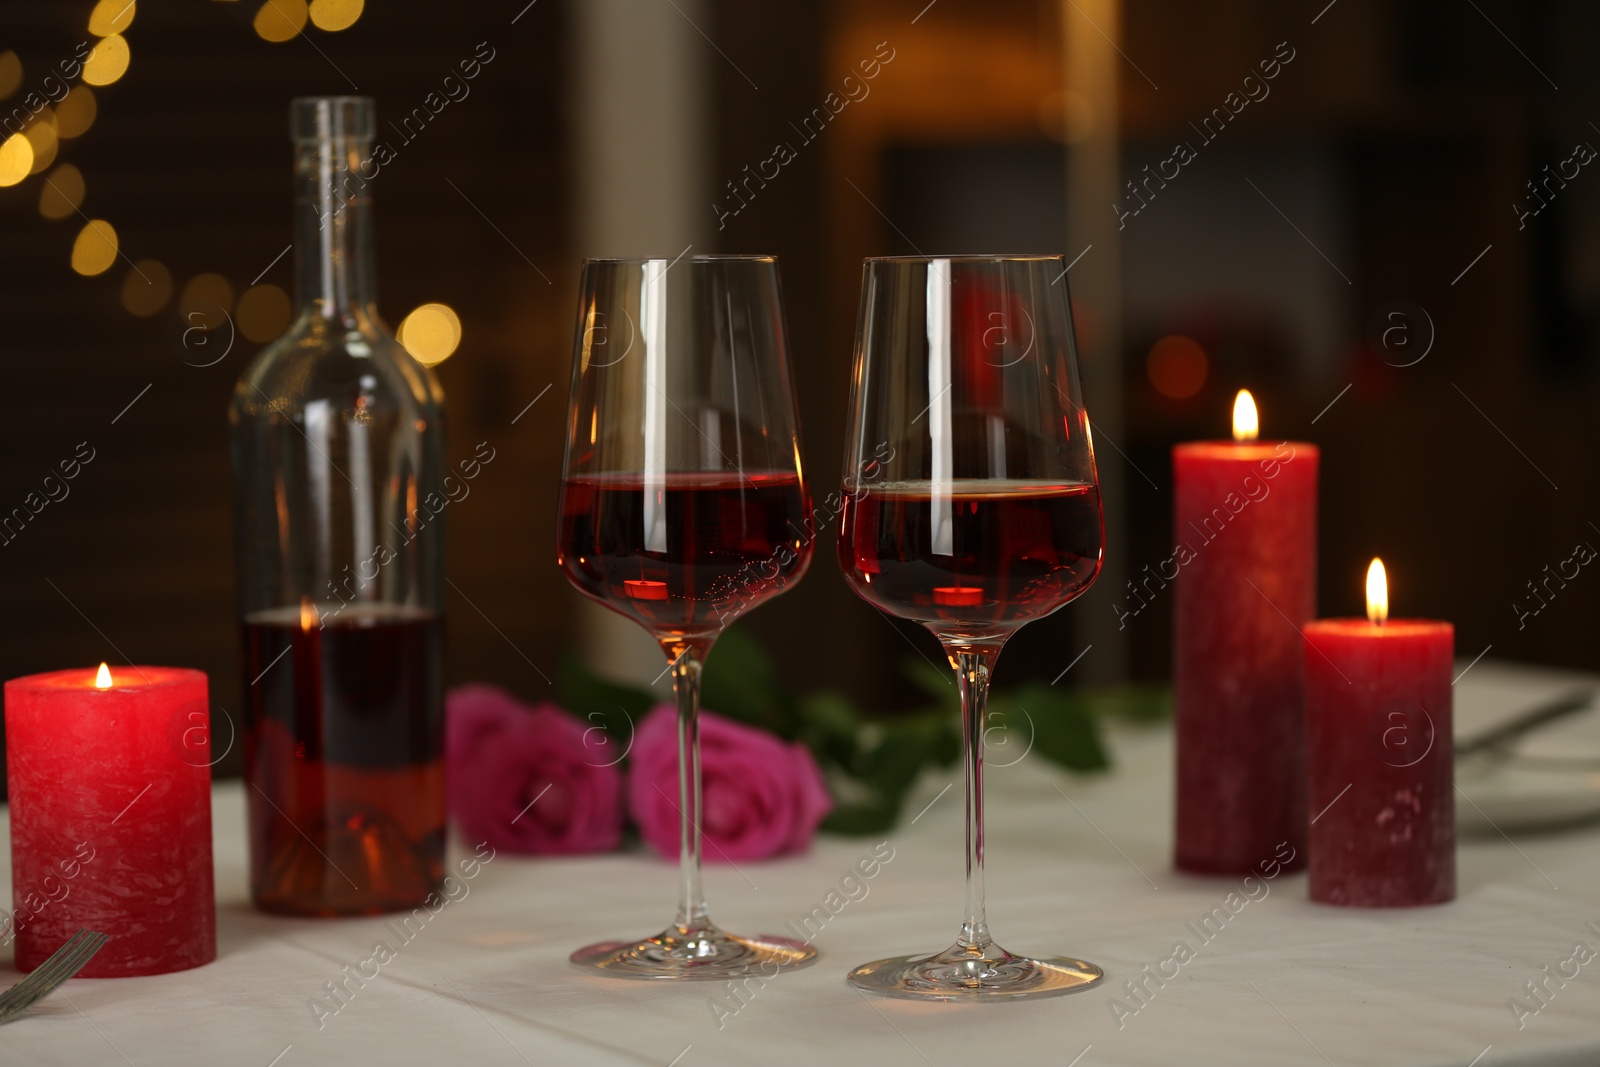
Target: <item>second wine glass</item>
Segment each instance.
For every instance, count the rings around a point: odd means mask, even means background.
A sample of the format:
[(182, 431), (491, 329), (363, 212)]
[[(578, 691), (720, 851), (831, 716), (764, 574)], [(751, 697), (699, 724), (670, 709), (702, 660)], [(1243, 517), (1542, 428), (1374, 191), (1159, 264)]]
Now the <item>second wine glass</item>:
[(583, 273), (558, 534), (560, 567), (578, 590), (651, 631), (667, 656), (678, 704), (680, 900), (674, 924), (651, 938), (594, 944), (572, 953), (572, 963), (618, 977), (721, 979), (810, 963), (816, 950), (794, 939), (727, 935), (711, 921), (701, 889), (701, 785), (697, 720), (701, 667), (719, 632), (748, 609), (780, 593), (803, 574), (811, 558), (812, 540), (801, 535), (810, 507), (801, 466), (776, 262), (770, 257), (696, 256), (688, 259), (590, 260)]
[(847, 580), (862, 598), (889, 614), (919, 622), (939, 639), (955, 673), (962, 704), (966, 800), (966, 909), (956, 944), (938, 954), (884, 959), (855, 968), (848, 980), (862, 990), (903, 998), (957, 1000), (1051, 996), (1087, 987), (1102, 979), (1100, 968), (1075, 958), (1028, 958), (1005, 951), (989, 936), (984, 901), (983, 736), (988, 679), (1006, 639), (1025, 623), (1052, 613), (1088, 589), (1100, 567), (1104, 531), (1087, 416), (1081, 403), (1064, 263), (1060, 257), (976, 257), (871, 259), (865, 265), (855, 356), (839, 556)]

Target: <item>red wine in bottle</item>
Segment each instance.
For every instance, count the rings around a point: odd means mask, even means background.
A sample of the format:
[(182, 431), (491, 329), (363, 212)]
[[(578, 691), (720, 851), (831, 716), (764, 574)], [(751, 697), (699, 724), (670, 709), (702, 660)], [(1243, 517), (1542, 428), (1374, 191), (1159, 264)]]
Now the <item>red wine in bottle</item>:
[(947, 491), (935, 493), (930, 482), (906, 482), (866, 486), (846, 494), (838, 551), (846, 578), (859, 595), (892, 615), (913, 620), (942, 633), (1005, 631), (1054, 612), (1085, 590), (1099, 571), (1103, 541), (1101, 507), (1097, 488), (1088, 484), (1003, 480), (962, 479), (947, 483)]
[(740, 474), (735, 472), (673, 472), (650, 478), (640, 473), (587, 475), (567, 479), (562, 490), (558, 561), (570, 579), (584, 594), (645, 625), (660, 637), (711, 635), (741, 613), (778, 593), (804, 573), (811, 555), (814, 531), (804, 525), (810, 502), (796, 472), (773, 471)]
[(247, 697), (242, 745), (252, 788), (247, 790), (252, 846), (252, 889), (256, 905), (269, 912), (308, 915), (375, 914), (407, 907), (428, 895), (443, 877), (445, 835), (442, 733), (442, 623), (433, 613), (383, 605), (322, 605), (322, 617), (308, 601), (304, 606), (251, 613), (241, 624)]

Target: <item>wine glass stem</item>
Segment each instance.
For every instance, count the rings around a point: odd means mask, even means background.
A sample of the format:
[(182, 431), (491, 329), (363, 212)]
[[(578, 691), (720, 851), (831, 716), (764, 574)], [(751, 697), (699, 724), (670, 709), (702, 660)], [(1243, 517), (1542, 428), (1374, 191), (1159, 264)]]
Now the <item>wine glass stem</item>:
[(672, 663), (673, 683), (678, 706), (677, 731), (679, 763), (680, 859), (680, 899), (676, 924), (682, 931), (698, 930), (708, 925), (709, 919), (701, 883), (701, 811), (702, 793), (698, 717), (702, 653), (687, 645), (680, 650)]
[(966, 801), (966, 902), (959, 943), (964, 947), (987, 947), (991, 940), (986, 922), (984, 879), (983, 758), (986, 702), (990, 672), (999, 650), (965, 648), (949, 650), (948, 657), (956, 673), (962, 705), (963, 737)]

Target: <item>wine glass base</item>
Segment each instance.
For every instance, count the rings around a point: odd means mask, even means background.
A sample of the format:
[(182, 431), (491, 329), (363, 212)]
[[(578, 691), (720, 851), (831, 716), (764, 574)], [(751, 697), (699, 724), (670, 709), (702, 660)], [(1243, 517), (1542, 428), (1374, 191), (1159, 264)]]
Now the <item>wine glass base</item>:
[(995, 999), (1022, 1000), (1057, 996), (1088, 989), (1102, 981), (1104, 974), (1098, 966), (1078, 959), (1055, 957), (1039, 959), (1015, 956), (991, 942), (983, 946), (965, 946), (958, 944), (934, 956), (906, 956), (880, 960), (857, 967), (846, 978), (857, 989), (877, 995), (914, 1000), (974, 1001)]
[(727, 934), (709, 923), (695, 928), (672, 927), (648, 940), (594, 943), (571, 953), (570, 962), (581, 969), (616, 978), (682, 980), (726, 980), (755, 974), (768, 979), (783, 970), (804, 967), (815, 961), (817, 951), (809, 945), (792, 939), (769, 936), (749, 938)]

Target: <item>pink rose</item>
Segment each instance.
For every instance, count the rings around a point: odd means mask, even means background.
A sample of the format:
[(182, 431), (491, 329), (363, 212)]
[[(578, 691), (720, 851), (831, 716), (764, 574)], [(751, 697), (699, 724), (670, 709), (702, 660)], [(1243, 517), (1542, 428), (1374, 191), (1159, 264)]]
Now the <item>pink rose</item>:
[(446, 749), (449, 798), (453, 815), (468, 842), (486, 841), (498, 850), (538, 854), (569, 854), (607, 851), (618, 847), (622, 833), (621, 773), (608, 756), (604, 741), (581, 722), (549, 702), (531, 708), (495, 686), (469, 685), (452, 690), (446, 697)]
[[(701, 746), (703, 858), (711, 863), (764, 858), (805, 849), (832, 803), (818, 767), (804, 744), (786, 743), (772, 734), (703, 711), (699, 717)], [(629, 810), (645, 841), (664, 857), (677, 858), (679, 848), (678, 768), (675, 706), (659, 705), (638, 726), (632, 751), (628, 787)]]

